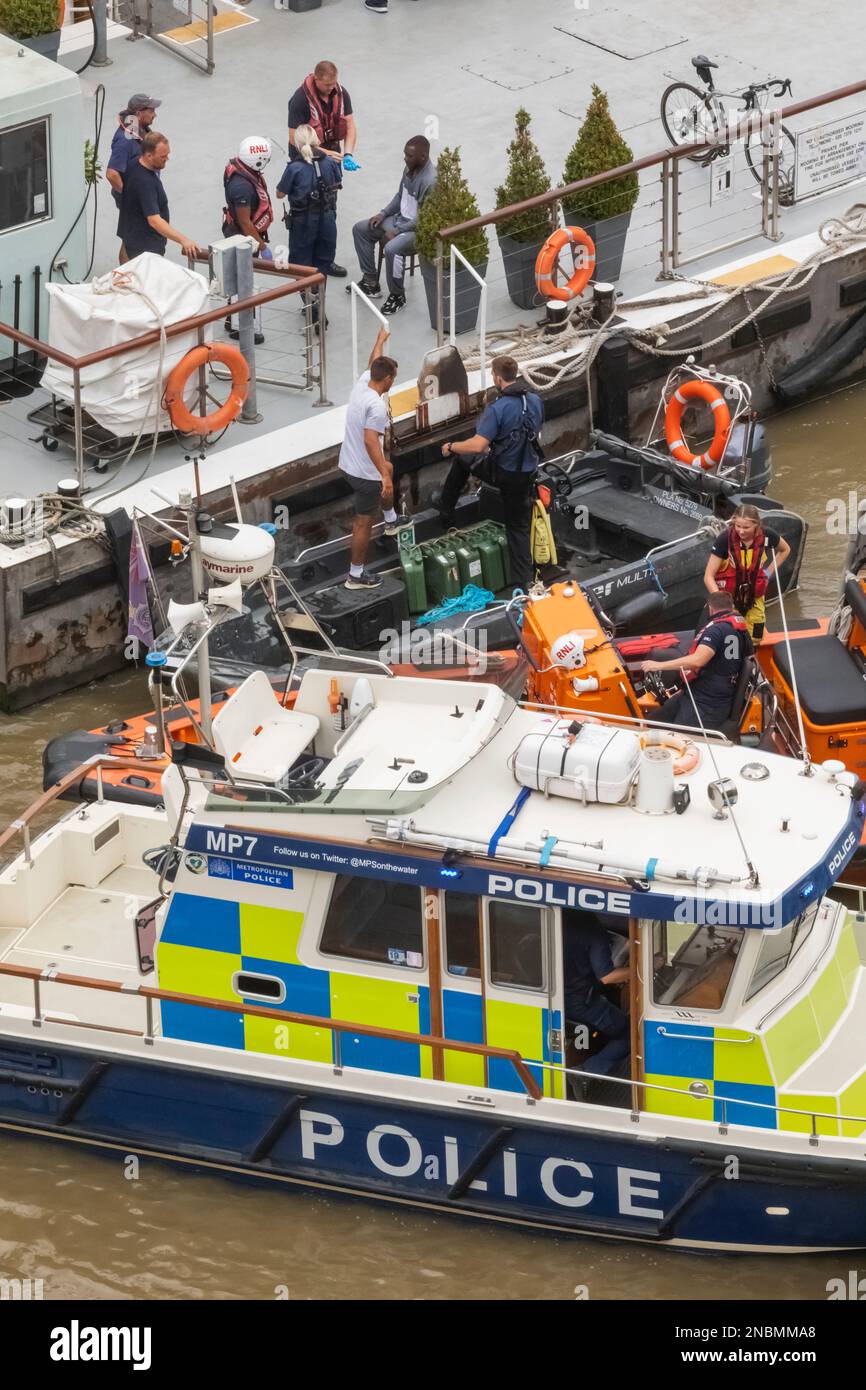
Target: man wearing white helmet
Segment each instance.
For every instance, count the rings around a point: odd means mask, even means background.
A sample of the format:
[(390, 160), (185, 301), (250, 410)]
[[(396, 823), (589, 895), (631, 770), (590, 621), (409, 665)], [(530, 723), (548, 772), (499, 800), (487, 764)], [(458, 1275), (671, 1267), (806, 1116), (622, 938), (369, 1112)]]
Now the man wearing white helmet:
[(273, 208), (263, 173), (271, 157), (271, 146), (267, 137), (251, 136), (241, 141), (237, 156), (228, 161), (223, 174), (225, 197), (223, 236), (239, 234), (250, 236), (257, 242), (256, 254), (270, 260), (271, 254), (268, 244), (268, 230), (273, 220)]
[[(224, 237), (240, 234), (251, 237), (256, 243), (254, 255), (271, 261), (272, 253), (268, 243), (268, 230), (274, 217), (273, 208), (263, 172), (272, 157), (270, 140), (262, 136), (251, 136), (241, 140), (237, 156), (228, 161), (223, 176), (225, 197), (224, 216), (222, 231)], [(238, 331), (227, 318), (225, 326), (230, 337), (238, 338)], [(255, 335), (256, 345), (264, 341), (263, 334), (258, 330)]]

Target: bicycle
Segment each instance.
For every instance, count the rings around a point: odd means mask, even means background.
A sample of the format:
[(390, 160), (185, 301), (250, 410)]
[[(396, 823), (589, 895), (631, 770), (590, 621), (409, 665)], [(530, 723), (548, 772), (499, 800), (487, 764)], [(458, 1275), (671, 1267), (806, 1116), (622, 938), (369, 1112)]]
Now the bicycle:
[[(675, 145), (696, 141), (707, 142), (710, 149), (685, 157), (706, 166), (714, 160), (730, 154), (731, 143), (722, 143), (722, 137), (728, 134), (733, 121), (748, 112), (763, 112), (771, 95), (777, 99), (791, 93), (791, 79), (770, 78), (767, 82), (751, 85), (739, 93), (721, 92), (715, 86), (711, 70), (719, 66), (702, 54), (690, 60), (704, 86), (703, 91), (687, 82), (673, 82), (661, 97), (661, 120), (669, 140)], [(794, 204), (795, 138), (786, 126), (782, 125), (779, 132), (778, 185), (778, 202), (785, 207)], [(763, 180), (764, 148), (760, 130), (752, 128), (747, 120), (743, 140), (746, 163), (758, 184)], [(733, 110), (724, 103), (734, 100), (743, 104)]]

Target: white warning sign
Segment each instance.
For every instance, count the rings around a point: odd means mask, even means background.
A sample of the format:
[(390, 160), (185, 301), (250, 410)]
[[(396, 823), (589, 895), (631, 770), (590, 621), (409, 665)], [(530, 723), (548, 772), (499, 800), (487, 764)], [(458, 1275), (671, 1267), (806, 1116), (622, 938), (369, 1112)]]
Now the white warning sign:
[(857, 114), (796, 134), (796, 149), (795, 199), (800, 199), (866, 176), (866, 114)]

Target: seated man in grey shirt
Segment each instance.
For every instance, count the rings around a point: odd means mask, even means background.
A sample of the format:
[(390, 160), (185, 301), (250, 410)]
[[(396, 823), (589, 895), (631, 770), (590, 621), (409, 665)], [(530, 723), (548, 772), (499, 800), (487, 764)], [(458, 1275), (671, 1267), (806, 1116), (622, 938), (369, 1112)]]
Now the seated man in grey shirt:
[(384, 314), (391, 314), (405, 305), (404, 280), (405, 256), (414, 249), (416, 227), (420, 208), (436, 180), (436, 170), (430, 158), (429, 141), (423, 136), (414, 136), (406, 145), (404, 151), (405, 169), (397, 192), (385, 208), (370, 218), (356, 223), (353, 228), (353, 237), (362, 273), (359, 287), (370, 298), (380, 295), (375, 259), (375, 249), (380, 242), (384, 243), (384, 257), (389, 295), (383, 307)]

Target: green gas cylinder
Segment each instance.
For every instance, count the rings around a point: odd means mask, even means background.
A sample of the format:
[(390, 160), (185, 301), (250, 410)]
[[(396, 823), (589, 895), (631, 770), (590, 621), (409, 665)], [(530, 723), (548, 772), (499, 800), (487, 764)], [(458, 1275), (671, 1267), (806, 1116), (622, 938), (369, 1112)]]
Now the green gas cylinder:
[(448, 538), (425, 543), (421, 548), (424, 559), (424, 573), (428, 602), (431, 607), (449, 598), (457, 597), (462, 591), (459, 568), (456, 553)]
[(483, 586), (497, 594), (504, 589), (506, 584), (502, 561), (502, 552), (495, 533), (495, 523), (483, 522), (469, 529), (472, 541), (477, 550), (481, 564)]
[(421, 546), (400, 547), (400, 561), (407, 593), (408, 608), (410, 613), (424, 613), (428, 606), (424, 564)]
[(483, 583), (482, 565), (478, 547), (472, 529), (448, 533), (447, 540), (451, 543), (457, 558), (461, 587), (465, 588), (468, 584), (481, 587)]

